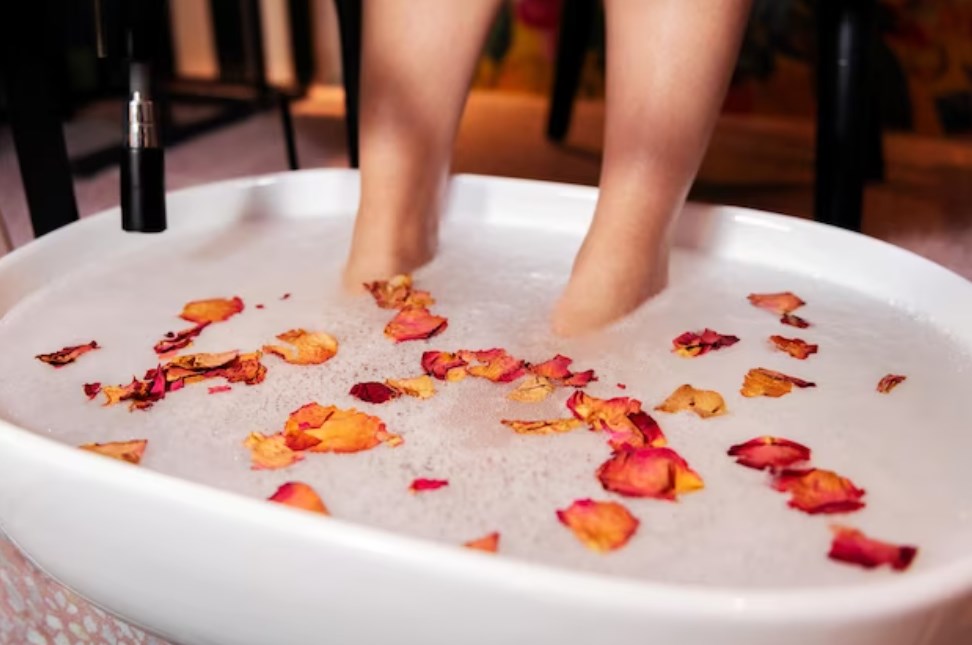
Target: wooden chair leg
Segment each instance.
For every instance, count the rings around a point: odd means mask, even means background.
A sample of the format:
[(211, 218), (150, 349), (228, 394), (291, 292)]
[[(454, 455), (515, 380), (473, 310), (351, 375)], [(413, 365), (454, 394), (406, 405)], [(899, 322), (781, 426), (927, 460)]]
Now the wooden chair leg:
[(597, 6), (595, 0), (568, 0), (562, 5), (555, 65), (555, 77), (547, 125), (547, 137), (554, 141), (561, 141), (565, 138), (570, 124), (574, 101), (579, 85), (584, 58)]
[(349, 165), (353, 168), (357, 168), (359, 164), (358, 122), (361, 48), (361, 23), (362, 19), (361, 0), (335, 0), (338, 17), (341, 44), (342, 72), (345, 94), (345, 116), (347, 135)]
[(875, 0), (848, 0), (818, 3), (819, 56), (818, 65), (818, 106), (816, 152), (815, 216), (818, 221), (857, 231), (861, 230), (863, 192), (865, 173), (868, 113), (869, 109), (868, 64), (870, 49), (870, 34), (874, 28), (875, 14)]

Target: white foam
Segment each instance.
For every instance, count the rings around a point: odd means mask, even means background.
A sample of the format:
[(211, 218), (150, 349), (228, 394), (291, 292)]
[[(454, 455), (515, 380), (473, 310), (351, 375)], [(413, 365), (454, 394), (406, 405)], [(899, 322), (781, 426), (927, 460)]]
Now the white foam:
[[(566, 277), (577, 238), (455, 222), (445, 226), (441, 256), (417, 277), (439, 299), (434, 311), (449, 317), (449, 330), (430, 342), (391, 344), (380, 331), (390, 316), (364, 298), (349, 301), (340, 295), (336, 282), (349, 238), (348, 220), (253, 222), (223, 233), (171, 234), (139, 258), (108, 258), (103, 265), (64, 278), (22, 302), (0, 322), (5, 369), (0, 374), (0, 410), (5, 417), (68, 444), (140, 438), (151, 440), (142, 466), (263, 499), (285, 480), (303, 480), (316, 488), (336, 517), (456, 544), (499, 529), (503, 554), (576, 568), (669, 582), (766, 587), (872, 583), (892, 573), (863, 571), (827, 561), (828, 522), (846, 522), (886, 539), (920, 545), (919, 568), (955, 560), (972, 540), (972, 475), (962, 456), (972, 454), (972, 437), (960, 402), (968, 393), (970, 357), (932, 327), (902, 311), (832, 284), (681, 252), (674, 256), (672, 288), (599, 340), (560, 342), (547, 334), (547, 314)], [(473, 379), (439, 386), (438, 396), (426, 401), (400, 399), (378, 407), (360, 403), (346, 394), (355, 381), (417, 375), (422, 350), (497, 347), (536, 362), (559, 352), (575, 357), (577, 368), (596, 368), (601, 380), (588, 389), (595, 396), (631, 395), (652, 408), (682, 382), (721, 391), (732, 414), (704, 422), (691, 415), (655, 414), (674, 446), (705, 479), (706, 489), (675, 502), (622, 500), (643, 523), (627, 548), (603, 557), (586, 550), (555, 520), (554, 511), (579, 498), (610, 499), (593, 474), (609, 453), (603, 437), (583, 430), (560, 436), (522, 437), (499, 424), (499, 418), (565, 417), (566, 390), (537, 405), (506, 401), (507, 387)], [(144, 413), (101, 407), (82, 396), (84, 382), (122, 383), (156, 364), (152, 345), (165, 332), (187, 326), (175, 316), (188, 299), (239, 294), (248, 305), (244, 313), (207, 329), (189, 351), (252, 350), (294, 326), (326, 330), (340, 339), (340, 354), (324, 366), (294, 367), (269, 356), (267, 381), (255, 387), (235, 385), (229, 394), (207, 395), (207, 384), (188, 386)], [(403, 446), (350, 455), (313, 455), (288, 470), (254, 472), (241, 442), (249, 432), (279, 430), (290, 411), (311, 400), (370, 410), (406, 439)], [(782, 435), (813, 447), (815, 465), (835, 469), (868, 490), (866, 510), (851, 516), (811, 517), (785, 508), (786, 497), (767, 489), (764, 474), (737, 466), (724, 454), (728, 446), (762, 434)], [(798, 390), (781, 399), (744, 399), (737, 393), (745, 371), (760, 365), (818, 382), (817, 389)], [(746, 293), (792, 289), (810, 303), (798, 313), (816, 324), (805, 331), (781, 326), (772, 315), (748, 305)], [(708, 327), (743, 338), (732, 348), (689, 361), (670, 354), (670, 340), (685, 330)], [(94, 339), (104, 348), (57, 372), (33, 359), (35, 354)], [(799, 362), (769, 348), (765, 338), (774, 333), (800, 336), (821, 346), (820, 354)], [(449, 487), (415, 497), (405, 492), (414, 477), (448, 478)], [(874, 393), (875, 382), (887, 372), (905, 373), (909, 380), (888, 397)]]

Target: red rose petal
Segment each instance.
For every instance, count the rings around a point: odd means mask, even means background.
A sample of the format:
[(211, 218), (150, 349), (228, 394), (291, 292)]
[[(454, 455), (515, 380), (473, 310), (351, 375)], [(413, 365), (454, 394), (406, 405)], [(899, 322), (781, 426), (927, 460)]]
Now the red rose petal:
[(324, 515), (329, 515), (328, 510), (319, 496), (309, 485), (299, 482), (287, 482), (279, 487), (267, 500), (270, 501)]
[(437, 335), (447, 328), (448, 322), (446, 318), (434, 315), (427, 309), (423, 307), (413, 307), (400, 310), (396, 316), (389, 322), (384, 331), (385, 335), (398, 342), (427, 339)]
[(526, 372), (524, 361), (516, 358), (507, 353), (504, 349), (494, 348), (495, 349), (474, 351), (468, 350), (459, 350), (458, 355), (469, 364), (465, 369), (469, 375), (487, 379), (493, 382), (511, 382), (523, 376)]
[(673, 340), (673, 352), (684, 357), (696, 357), (718, 349), (731, 346), (738, 342), (739, 338), (735, 336), (720, 334), (707, 328), (700, 332), (685, 332)]
[[(468, 363), (458, 355), (440, 351), (427, 351), (422, 354), (421, 363), (423, 369), (428, 374), (439, 380), (456, 380), (465, 376), (465, 372), (463, 369)], [(463, 376), (450, 378), (450, 375), (461, 374)]]
[(287, 292), (289, 293), (284, 293), (280, 298), (280, 300), (287, 300), (291, 298), (291, 293)]
[(674, 501), (679, 494), (691, 492), (705, 487), (703, 481), (696, 472), (691, 469), (682, 457), (669, 448), (633, 448), (623, 445), (616, 453), (598, 468), (597, 476), (605, 490), (632, 497), (646, 497)]
[(74, 362), (81, 356), (90, 351), (101, 348), (95, 340), (83, 345), (66, 347), (56, 352), (45, 354), (40, 354), (34, 357), (42, 362), (50, 365), (56, 368), (60, 368)]
[(907, 377), (903, 375), (888, 374), (882, 378), (877, 385), (877, 391), (881, 393), (888, 393), (907, 378)]
[(651, 416), (643, 412), (640, 401), (626, 397), (619, 397), (605, 400), (590, 396), (581, 391), (577, 391), (565, 403), (575, 417), (587, 423), (592, 431), (605, 431), (610, 435), (609, 444), (615, 449), (625, 445), (636, 447), (651, 446), (658, 447), (666, 445), (666, 439), (660, 427)]
[(834, 560), (858, 565), (868, 569), (874, 568), (884, 565), (889, 565), (893, 570), (904, 571), (909, 567), (917, 554), (917, 547), (905, 545), (897, 545), (870, 538), (857, 529), (841, 526), (831, 526), (834, 535), (828, 557)]
[(852, 512), (864, 507), (865, 503), (861, 501), (866, 491), (855, 486), (852, 481), (828, 470), (811, 468), (784, 470), (777, 474), (772, 484), (774, 489), (778, 491), (792, 493), (788, 505), (809, 514)]
[(419, 492), (435, 490), (444, 487), (448, 485), (448, 480), (435, 479), (417, 478), (409, 485), (408, 491), (414, 494)]
[(184, 330), (177, 332), (167, 332), (161, 340), (156, 343), (153, 349), (159, 355), (167, 354), (171, 352), (175, 352), (190, 346), (195, 338), (211, 323), (206, 321)]
[(566, 379), (571, 376), (570, 365), (573, 361), (569, 358), (558, 353), (555, 357), (544, 362), (530, 366), (529, 369), (533, 374), (557, 381)]
[(808, 321), (796, 315), (787, 313), (781, 316), (780, 321), (782, 324), (802, 329), (810, 327), (811, 325)]
[(604, 553), (623, 547), (635, 533), (640, 523), (623, 505), (616, 502), (605, 502), (588, 499), (575, 500), (568, 508), (556, 511), (557, 519), (572, 531), (576, 538), (585, 546), (595, 552)]
[(208, 393), (213, 394), (227, 392), (232, 390), (232, 387), (228, 385), (222, 385), (220, 386), (214, 386), (208, 388)]
[(758, 294), (750, 294), (748, 297), (749, 302), (754, 306), (779, 314), (787, 314), (806, 304), (804, 301), (791, 292), (782, 292), (780, 293)]
[(788, 439), (769, 436), (762, 436), (750, 440), (742, 444), (733, 445), (726, 454), (736, 457), (736, 462), (744, 466), (760, 470), (765, 469), (776, 470), (790, 467), (795, 464), (809, 460), (811, 456), (810, 448)]
[(85, 394), (89, 399), (93, 399), (101, 392), (102, 386), (100, 382), (95, 382), (91, 383), (87, 383), (83, 385), (83, 389)]
[(353, 385), (349, 393), (350, 395), (368, 403), (381, 404), (399, 396), (398, 391), (383, 383), (377, 382), (364, 382)]

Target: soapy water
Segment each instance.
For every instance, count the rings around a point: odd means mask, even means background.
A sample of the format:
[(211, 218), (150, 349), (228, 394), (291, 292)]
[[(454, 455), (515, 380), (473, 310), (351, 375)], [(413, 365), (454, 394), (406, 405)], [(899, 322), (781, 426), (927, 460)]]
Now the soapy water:
[[(0, 321), (5, 370), (0, 373), (0, 414), (8, 420), (68, 445), (145, 438), (150, 442), (141, 467), (263, 499), (287, 480), (313, 485), (336, 518), (457, 545), (495, 530), (501, 532), (500, 554), (570, 568), (662, 582), (767, 588), (875, 583), (897, 574), (836, 564), (826, 558), (833, 522), (857, 527), (880, 539), (920, 546), (914, 569), (942, 565), (964, 556), (972, 541), (972, 470), (964, 462), (972, 450), (972, 437), (960, 402), (968, 395), (970, 354), (929, 324), (893, 306), (826, 282), (679, 250), (673, 255), (672, 286), (649, 305), (599, 337), (564, 342), (548, 334), (548, 314), (567, 277), (578, 238), (457, 221), (445, 225), (439, 258), (416, 274), (417, 284), (437, 297), (433, 312), (449, 317), (449, 329), (433, 340), (393, 344), (381, 331), (394, 312), (377, 309), (369, 298), (343, 296), (337, 283), (350, 235), (349, 220), (250, 222), (226, 231), (169, 234), (140, 256), (114, 257), (55, 282), (22, 301)], [(502, 420), (569, 417), (564, 402), (572, 390), (561, 389), (543, 403), (523, 404), (505, 399), (511, 386), (470, 378), (457, 383), (436, 383), (439, 392), (428, 401), (404, 397), (382, 405), (368, 405), (347, 395), (354, 382), (419, 375), (422, 351), (501, 347), (532, 362), (560, 353), (574, 357), (576, 369), (595, 368), (600, 379), (586, 390), (595, 397), (632, 396), (650, 410), (684, 382), (724, 394), (730, 414), (704, 421), (693, 415), (653, 413), (674, 447), (705, 480), (705, 489), (672, 502), (621, 498), (602, 489), (593, 472), (610, 454), (605, 435), (581, 429), (558, 436), (519, 436), (498, 422)], [(247, 309), (228, 321), (211, 325), (185, 353), (256, 349), (288, 329), (326, 330), (340, 340), (340, 353), (323, 366), (293, 366), (266, 355), (266, 382), (210, 396), (207, 381), (174, 393), (146, 412), (104, 407), (82, 395), (82, 383), (122, 384), (157, 364), (152, 346), (165, 332), (190, 326), (176, 317), (189, 299), (242, 296)], [(253, 471), (242, 441), (251, 431), (276, 432), (292, 410), (310, 401), (360, 409), (381, 417), (406, 443), (349, 455), (313, 454), (287, 470)], [(725, 454), (729, 446), (763, 434), (782, 436), (812, 447), (814, 465), (835, 470), (867, 490), (867, 509), (850, 515), (811, 516), (786, 508), (786, 496), (769, 489), (766, 474), (739, 466)], [(556, 520), (555, 510), (585, 498), (621, 501), (642, 523), (627, 547), (603, 556), (587, 550)], [(818, 383), (778, 399), (744, 399), (738, 391), (747, 370), (761, 365)], [(748, 304), (747, 293), (792, 290), (809, 303), (797, 313), (814, 323), (806, 331), (780, 325), (775, 316)], [(738, 345), (692, 360), (670, 353), (672, 337), (707, 327), (742, 338)], [(104, 347), (57, 372), (32, 356), (94, 339)], [(773, 333), (819, 343), (820, 353), (801, 362), (771, 348), (767, 339)], [(449, 487), (415, 496), (405, 490), (415, 477), (448, 478)], [(876, 382), (889, 371), (909, 376), (890, 396), (875, 393)]]

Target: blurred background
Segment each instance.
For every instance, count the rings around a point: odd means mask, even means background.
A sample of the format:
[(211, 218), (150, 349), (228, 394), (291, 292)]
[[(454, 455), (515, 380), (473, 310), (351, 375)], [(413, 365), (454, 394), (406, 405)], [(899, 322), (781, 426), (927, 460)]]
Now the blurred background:
[[(291, 116), (299, 168), (349, 166), (339, 12), (353, 11), (354, 3), (329, 0), (168, 0), (165, 18), (157, 24), (163, 43), (157, 63), (168, 99), (165, 112), (167, 188), (173, 189), (240, 176), (288, 169), (284, 122)], [(972, 0), (878, 0), (871, 16), (873, 37), (868, 40), (866, 109), (877, 144), (866, 165), (861, 222), (847, 226), (913, 250), (972, 278)], [(509, 0), (502, 6), (479, 63), (458, 140), (454, 171), (515, 176), (595, 185), (598, 179), (604, 111), (603, 24), (598, 3), (575, 0)], [(804, 217), (814, 216), (816, 130), (818, 118), (822, 0), (756, 0), (724, 111), (691, 198), (753, 207)], [(124, 71), (118, 59), (98, 60), (93, 34), (97, 2), (49, 2), (34, 16), (44, 22), (42, 51), (52, 78), (52, 106), (63, 126), (78, 213), (82, 216), (118, 204), (118, 149), (122, 136), (122, 110), (127, 96)], [(10, 128), (8, 100), (0, 93), (0, 210), (14, 246), (32, 238), (30, 215)], [(556, 77), (572, 66), (578, 71), (575, 84)], [(558, 35), (570, 32), (569, 48)]]

